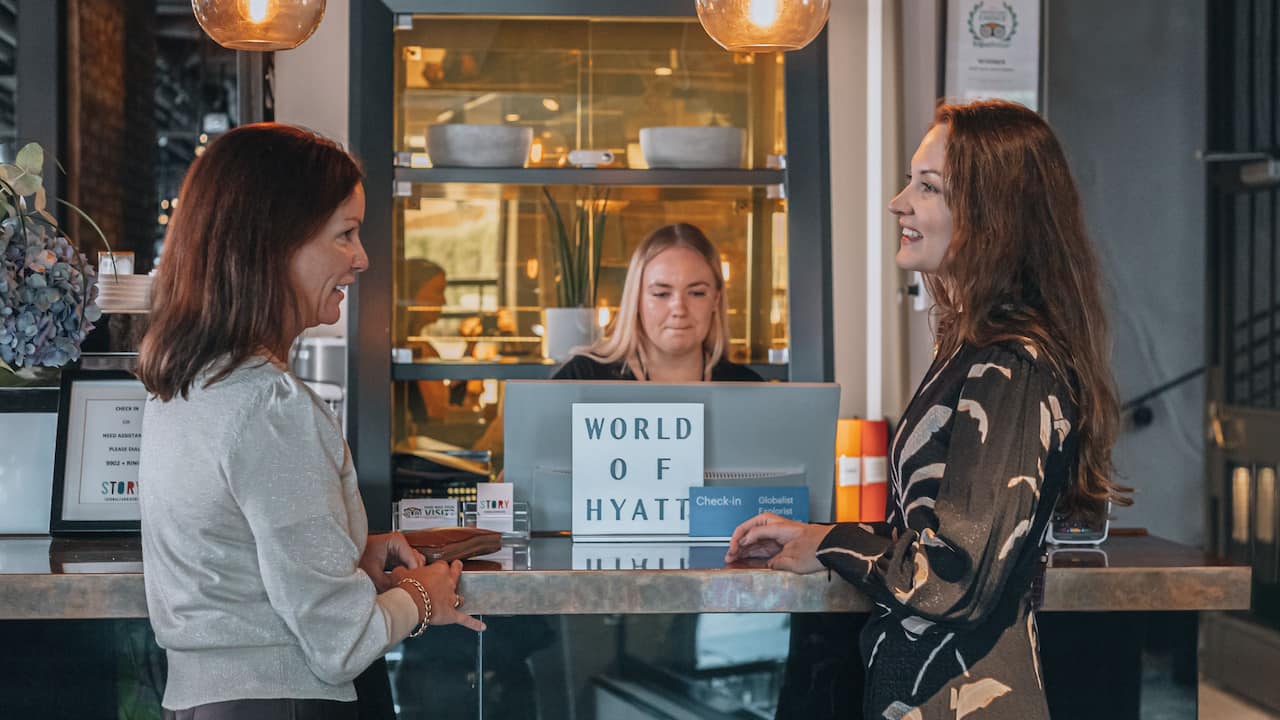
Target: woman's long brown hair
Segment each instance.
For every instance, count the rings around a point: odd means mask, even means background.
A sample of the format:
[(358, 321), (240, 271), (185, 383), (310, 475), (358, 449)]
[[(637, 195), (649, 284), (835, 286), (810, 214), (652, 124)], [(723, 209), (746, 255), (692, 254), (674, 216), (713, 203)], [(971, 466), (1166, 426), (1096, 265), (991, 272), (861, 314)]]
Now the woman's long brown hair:
[(1042, 350), (1064, 384), (1069, 387), (1078, 409), (1079, 457), (1077, 474), (1058, 504), (1060, 510), (1078, 518), (1096, 520), (1104, 516), (1107, 500), (1126, 505), (1132, 502), (1112, 480), (1111, 452), (1119, 429), (1119, 408), (1109, 361), (1110, 344), (1102, 298), (1100, 265), (1086, 232), (1080, 201), (1064, 154), (1051, 129), (1039, 115), (1021, 105), (1000, 101), (984, 101), (961, 105), (941, 105), (935, 113), (934, 124), (948, 127), (944, 167), (947, 204), (952, 214), (953, 237), (939, 272), (925, 277), (936, 304), (939, 352), (946, 356), (965, 343), (981, 347), (1004, 340), (1026, 338)]
[(163, 254), (153, 287), (149, 327), (140, 346), (138, 375), (150, 393), (165, 401), (186, 395), (199, 374), (220, 364), (206, 384), (217, 382), (250, 357), (286, 346), (301, 326), (289, 272), (289, 261), (352, 193), (361, 179), (360, 167), (334, 142), (308, 131), (285, 125), (265, 123), (240, 127), (215, 140), (187, 172), (166, 236)]

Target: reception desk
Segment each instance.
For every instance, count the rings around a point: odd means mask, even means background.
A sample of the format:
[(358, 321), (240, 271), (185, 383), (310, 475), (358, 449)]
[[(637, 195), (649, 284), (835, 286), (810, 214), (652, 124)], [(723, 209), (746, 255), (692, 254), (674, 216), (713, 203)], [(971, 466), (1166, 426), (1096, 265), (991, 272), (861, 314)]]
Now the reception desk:
[[(435, 628), (387, 654), (401, 720), (551, 717), (709, 718), (803, 716), (809, 720), (856, 715), (861, 673), (855, 635), (871, 603), (843, 579), (823, 572), (802, 576), (748, 564), (724, 566), (724, 545), (575, 543), (557, 535), (508, 546), (498, 557), (467, 562), (459, 587), (469, 611), (486, 619), (490, 630), (480, 636), (455, 626)], [(1139, 533), (1120, 533), (1098, 548), (1053, 551), (1044, 578), (1040, 623), (1046, 690), (1054, 717), (1137, 718), (1154, 702), (1170, 718), (1196, 718), (1195, 682), (1198, 611), (1243, 610), (1250, 602), (1250, 568), (1228, 564), (1195, 549)], [(163, 658), (147, 628), (140, 544), (137, 537), (64, 539), (0, 537), (0, 620), (11, 650), (0, 662), (7, 679), (0, 684), (0, 716), (85, 717), (86, 709), (130, 703), (154, 711), (163, 690)], [(838, 677), (834, 715), (795, 710), (809, 700), (805, 691), (788, 690), (784, 678), (810, 672), (817, 662)], [(826, 638), (818, 649), (797, 646), (797, 637), (812, 636), (816, 627)], [(65, 686), (68, 676), (100, 678), (98, 685)], [(27, 694), (30, 687), (64, 688), (52, 694)], [(127, 693), (117, 677), (131, 677)], [(1080, 692), (1105, 685), (1107, 693)], [(1182, 703), (1170, 712), (1169, 697)]]
[[(471, 613), (511, 615), (730, 613), (783, 612), (868, 612), (871, 606), (865, 597), (837, 576), (820, 573), (804, 576), (742, 564), (724, 566), (724, 545), (661, 546), (573, 543), (568, 537), (535, 537), (526, 544), (512, 546), (502, 568), (494, 561), (470, 561), (459, 585)], [(1089, 612), (1235, 610), (1249, 608), (1251, 569), (1214, 558), (1198, 550), (1144, 534), (1117, 534), (1094, 551), (1072, 550), (1054, 552), (1045, 574), (1042, 611)], [(141, 618), (147, 616), (138, 538), (57, 539), (20, 537), (0, 539), (0, 620)]]

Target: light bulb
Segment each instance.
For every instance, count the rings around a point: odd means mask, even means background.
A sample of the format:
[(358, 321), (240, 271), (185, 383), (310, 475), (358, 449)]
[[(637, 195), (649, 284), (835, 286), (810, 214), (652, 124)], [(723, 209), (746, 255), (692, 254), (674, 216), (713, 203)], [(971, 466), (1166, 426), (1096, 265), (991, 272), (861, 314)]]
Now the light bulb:
[(246, 6), (247, 16), (251, 23), (260, 24), (266, 22), (269, 18), (270, 12), (273, 8), (270, 0), (247, 0)]
[(801, 49), (819, 34), (829, 15), (830, 0), (696, 0), (697, 14), (702, 25), (710, 37), (723, 47), (733, 52), (775, 52)]
[(199, 24), (213, 40), (230, 49), (252, 51), (275, 51), (295, 48), (313, 34), (323, 18), (325, 10), (325, 0), (192, 0), (193, 11)]
[(778, 20), (778, 5), (777, 0), (749, 0), (748, 15), (752, 23), (758, 27), (764, 29), (771, 27)]

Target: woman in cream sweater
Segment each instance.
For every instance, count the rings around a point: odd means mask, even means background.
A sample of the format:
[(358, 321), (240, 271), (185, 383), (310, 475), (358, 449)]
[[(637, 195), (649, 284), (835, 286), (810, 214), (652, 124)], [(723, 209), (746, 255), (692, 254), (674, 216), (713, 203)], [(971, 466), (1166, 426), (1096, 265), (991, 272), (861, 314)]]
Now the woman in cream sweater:
[(369, 265), (358, 234), (365, 210), (360, 170), (352, 158), (334, 143), (298, 128), (264, 123), (242, 127), (218, 138), (192, 167), (183, 184), (154, 291), (150, 327), (140, 349), (139, 375), (151, 394), (145, 406), (140, 468), (145, 585), (151, 623), (169, 661), (163, 704), (166, 718), (355, 718), (357, 694), (352, 680), (407, 636), (420, 634), (427, 626), (457, 623), (479, 631), (483, 624), (458, 609), (463, 601), (456, 593), (460, 563), (427, 565), (399, 534), (370, 536), (350, 454), (335, 416), (283, 363), (292, 342), (306, 327), (337, 322), (344, 287)]

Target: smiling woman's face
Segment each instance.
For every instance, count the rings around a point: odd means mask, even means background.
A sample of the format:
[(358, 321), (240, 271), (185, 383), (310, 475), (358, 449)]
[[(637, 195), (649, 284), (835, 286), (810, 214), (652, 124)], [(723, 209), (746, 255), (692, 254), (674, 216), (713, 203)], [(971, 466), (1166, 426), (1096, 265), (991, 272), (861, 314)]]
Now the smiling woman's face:
[(342, 288), (354, 283), (357, 274), (368, 268), (368, 258), (362, 246), (359, 233), (365, 210), (365, 200), (362, 188), (358, 184), (354, 191), (335, 211), (316, 234), (293, 255), (289, 270), (303, 325), (299, 330), (319, 325), (332, 324), (340, 319), (340, 304), (343, 297)]
[(644, 337), (655, 351), (670, 357), (678, 357), (694, 352), (701, 352), (702, 343), (709, 333), (719, 295), (712, 270), (702, 256), (689, 248), (674, 247), (664, 251), (652, 259), (645, 267), (641, 282), (640, 322)]
[(952, 216), (945, 197), (947, 179), (943, 175), (947, 138), (950, 131), (946, 125), (935, 125), (926, 135), (913, 157), (907, 185), (890, 203), (889, 209), (897, 217), (901, 229), (900, 246), (895, 259), (900, 269), (936, 273), (944, 260), (952, 238), (953, 227)]

